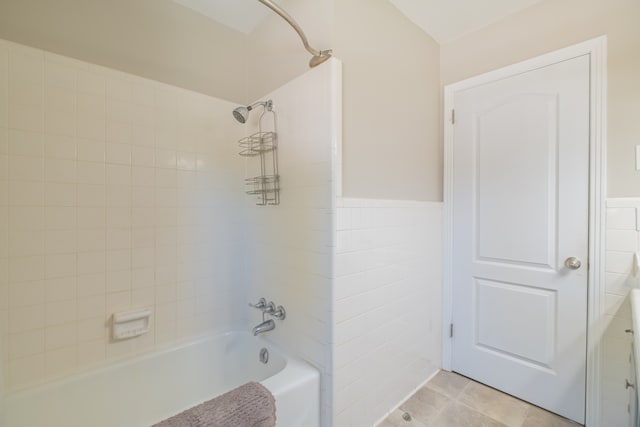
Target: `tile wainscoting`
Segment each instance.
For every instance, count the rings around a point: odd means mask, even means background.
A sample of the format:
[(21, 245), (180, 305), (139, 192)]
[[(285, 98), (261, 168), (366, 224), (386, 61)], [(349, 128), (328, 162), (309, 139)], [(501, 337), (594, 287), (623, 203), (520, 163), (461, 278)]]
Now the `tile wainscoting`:
[(382, 419), (441, 367), (441, 350), (442, 203), (429, 202), (356, 199), (338, 198), (334, 292), (334, 426), (370, 426)]
[(603, 341), (602, 425), (610, 427), (626, 427), (631, 424), (627, 407), (633, 395), (624, 387), (625, 379), (630, 379), (630, 369), (629, 356), (631, 349), (631, 337), (623, 331), (632, 327), (630, 307), (628, 296), (630, 289), (640, 284), (640, 278), (636, 276), (633, 268), (634, 254), (640, 250), (640, 198), (613, 198), (607, 200), (606, 243), (606, 259), (605, 263), (606, 275), (604, 328)]

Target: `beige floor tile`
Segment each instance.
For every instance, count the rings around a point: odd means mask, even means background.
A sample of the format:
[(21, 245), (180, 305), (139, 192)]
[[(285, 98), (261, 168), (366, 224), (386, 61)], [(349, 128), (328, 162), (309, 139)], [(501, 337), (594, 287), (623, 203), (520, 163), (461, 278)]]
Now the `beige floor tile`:
[(404, 411), (400, 410), (396, 410), (390, 414), (378, 427), (426, 427), (424, 424), (414, 418), (413, 417), (411, 421), (407, 421), (402, 418)]
[(460, 402), (510, 427), (520, 427), (525, 419), (527, 415), (530, 405), (520, 400), (501, 392), (481, 384), (473, 382), (469, 383), (458, 397)]
[(572, 421), (534, 406), (530, 406), (530, 407), (522, 427), (580, 427), (581, 425)]
[[(532, 405), (504, 393), (458, 375), (447, 372), (441, 372), (389, 416), (379, 427), (581, 427), (581, 425)], [(401, 417), (405, 411), (411, 413), (412, 421), (407, 422)]]
[(429, 422), (435, 418), (449, 401), (447, 397), (437, 392), (425, 387), (423, 387), (417, 391), (414, 395), (400, 406), (400, 410), (403, 411), (409, 412), (414, 419), (428, 425)]
[(450, 398), (455, 399), (469, 383), (469, 379), (453, 372), (441, 371), (426, 384), (426, 386)]
[(505, 425), (495, 420), (456, 401), (451, 401), (428, 427), (506, 427)]

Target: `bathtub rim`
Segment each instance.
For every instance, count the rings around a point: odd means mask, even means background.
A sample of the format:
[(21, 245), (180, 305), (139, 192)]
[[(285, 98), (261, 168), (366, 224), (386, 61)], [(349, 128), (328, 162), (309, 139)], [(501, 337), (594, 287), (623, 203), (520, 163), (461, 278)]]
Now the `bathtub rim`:
[[(90, 366), (77, 372), (64, 376), (53, 378), (47, 381), (27, 388), (6, 392), (0, 398), (0, 406), (3, 410), (2, 415), (9, 409), (12, 400), (27, 398), (31, 395), (46, 391), (50, 389), (118, 369), (132, 364), (150, 359), (218, 338), (222, 338), (234, 335), (242, 335), (250, 338), (256, 338), (278, 352), (285, 361), (285, 365), (282, 369), (271, 376), (257, 382), (269, 387), (263, 382), (279, 375), (288, 368), (300, 373), (304, 372), (306, 368), (312, 368), (309, 374), (313, 376), (319, 373), (318, 368), (297, 356), (292, 355), (265, 337), (252, 337), (247, 330), (233, 330), (199, 335), (195, 339), (183, 340), (165, 345), (152, 350), (139, 353), (131, 357), (114, 359), (109, 363), (105, 362)], [(274, 396), (274, 391), (270, 390)]]

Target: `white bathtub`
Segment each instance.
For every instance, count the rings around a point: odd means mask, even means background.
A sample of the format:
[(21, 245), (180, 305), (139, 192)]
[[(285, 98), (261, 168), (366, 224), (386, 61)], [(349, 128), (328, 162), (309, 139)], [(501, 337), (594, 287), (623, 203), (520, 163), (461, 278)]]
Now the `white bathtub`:
[[(23, 392), (8, 396), (5, 402), (5, 427), (147, 427), (249, 381), (260, 381), (275, 396), (278, 427), (319, 427), (319, 372), (301, 360), (288, 356), (266, 341), (244, 332), (232, 332), (219, 335), (165, 351), (141, 357), (96, 371), (71, 377)], [(259, 361), (259, 352), (263, 347), (269, 350), (269, 362), (265, 365)]]

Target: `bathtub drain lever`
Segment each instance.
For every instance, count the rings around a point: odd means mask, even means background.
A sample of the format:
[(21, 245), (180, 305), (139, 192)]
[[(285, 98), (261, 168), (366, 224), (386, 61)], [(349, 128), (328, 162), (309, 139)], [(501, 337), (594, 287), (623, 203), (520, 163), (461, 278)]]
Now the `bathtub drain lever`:
[(269, 360), (269, 353), (267, 348), (262, 348), (260, 351), (259, 356), (260, 363), (267, 364)]

